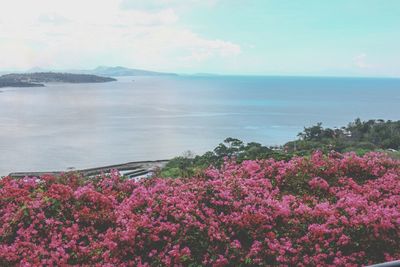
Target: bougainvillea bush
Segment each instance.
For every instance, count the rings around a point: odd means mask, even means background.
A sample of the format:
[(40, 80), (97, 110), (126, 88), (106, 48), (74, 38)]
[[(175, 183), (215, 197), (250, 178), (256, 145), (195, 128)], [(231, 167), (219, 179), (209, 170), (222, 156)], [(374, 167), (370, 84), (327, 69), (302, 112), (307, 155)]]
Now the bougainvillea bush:
[(400, 259), (400, 162), (391, 159), (382, 154), (372, 153), (359, 157), (354, 154), (328, 154), (316, 153), (307, 158), (294, 158), (288, 162), (271, 160), (245, 161), (239, 165), (229, 160), (219, 169), (209, 168), (203, 175), (187, 179), (163, 179), (153, 178), (140, 181), (127, 180), (115, 173), (93, 179), (85, 179), (72, 174), (67, 174), (61, 177), (45, 176), (38, 178), (13, 179), (7, 177), (0, 180), (0, 266), (60, 266), (75, 265), (98, 266), (266, 266), (270, 265), (289, 266), (357, 266)]

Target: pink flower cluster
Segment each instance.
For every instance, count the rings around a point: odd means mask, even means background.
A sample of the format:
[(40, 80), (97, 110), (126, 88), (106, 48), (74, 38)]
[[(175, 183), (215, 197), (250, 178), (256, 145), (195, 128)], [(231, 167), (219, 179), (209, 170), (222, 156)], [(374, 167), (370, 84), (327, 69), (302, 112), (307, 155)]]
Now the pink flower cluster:
[(328, 154), (315, 153), (310, 157), (295, 158), (287, 162), (271, 160), (247, 161), (242, 163), (226, 162), (221, 169), (210, 168), (203, 175), (187, 179), (162, 179), (154, 178), (137, 181), (127, 180), (115, 173), (89, 180), (69, 174), (59, 177), (46, 176), (35, 179), (14, 179), (7, 177), (0, 180), (0, 266), (68, 266), (72, 265), (105, 266), (262, 266), (270, 265), (289, 266), (357, 266), (400, 259), (400, 162), (389, 158), (382, 154), (372, 153), (360, 158), (354, 154)]
[(318, 189), (325, 190), (325, 191), (329, 189), (329, 183), (325, 180), (324, 179), (319, 177), (314, 177), (316, 178), (311, 179), (308, 183), (312, 189)]

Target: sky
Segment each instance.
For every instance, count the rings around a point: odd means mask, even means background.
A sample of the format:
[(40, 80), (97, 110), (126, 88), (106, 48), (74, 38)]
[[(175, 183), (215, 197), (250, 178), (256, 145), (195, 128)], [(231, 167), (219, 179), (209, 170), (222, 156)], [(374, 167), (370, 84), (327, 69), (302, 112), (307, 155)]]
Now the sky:
[(370, 76), (381, 76), (400, 77), (400, 0), (338, 0), (332, 1), (310, 0), (34, 0), (0, 0), (0, 70), (26, 70), (37, 67), (56, 70), (77, 69), (90, 69), (101, 65), (126, 67), (183, 73), (204, 73), (262, 75)]

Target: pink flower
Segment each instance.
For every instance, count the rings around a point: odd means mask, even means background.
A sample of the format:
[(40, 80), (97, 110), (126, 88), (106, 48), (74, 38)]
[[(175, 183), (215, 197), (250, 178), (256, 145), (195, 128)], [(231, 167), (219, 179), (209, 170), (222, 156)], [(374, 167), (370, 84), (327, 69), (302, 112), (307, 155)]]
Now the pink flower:
[[(14, 179), (7, 177), (0, 180), (0, 264), (7, 266), (67, 266), (71, 265), (94, 266), (181, 266), (200, 264), (208, 266), (334, 266), (356, 266), (400, 259), (400, 162), (378, 153), (371, 153), (359, 158), (354, 153), (325, 155), (319, 151), (310, 157), (297, 157), (287, 162), (271, 160), (238, 162), (228, 161), (219, 169), (209, 168), (206, 172), (208, 178), (170, 179), (153, 178), (136, 181), (122, 179), (117, 172), (88, 180), (71, 175), (62, 177), (47, 176), (36, 179)], [(313, 177), (307, 184), (303, 181), (308, 177)], [(373, 247), (375, 253), (369, 253)]]
[(311, 188), (316, 189), (327, 190), (329, 189), (329, 185), (327, 181), (322, 178), (318, 177), (316, 177), (312, 179), (307, 183), (309, 184)]

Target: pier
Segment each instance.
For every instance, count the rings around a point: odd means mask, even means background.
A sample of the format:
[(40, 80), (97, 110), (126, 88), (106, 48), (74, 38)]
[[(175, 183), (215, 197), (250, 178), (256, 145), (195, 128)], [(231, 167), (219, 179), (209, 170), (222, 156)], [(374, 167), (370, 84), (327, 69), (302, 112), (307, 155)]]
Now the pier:
[(119, 171), (121, 175), (123, 175), (129, 178), (134, 178), (151, 174), (155, 171), (162, 168), (167, 164), (169, 160), (156, 160), (154, 161), (142, 161), (123, 163), (124, 164), (111, 165), (100, 167), (84, 169), (79, 170), (55, 171), (28, 172), (14, 172), (9, 174), (9, 176), (14, 178), (35, 177), (39, 177), (45, 175), (60, 175), (64, 173), (71, 172), (75, 172), (87, 177), (103, 174), (109, 173), (113, 170)]

